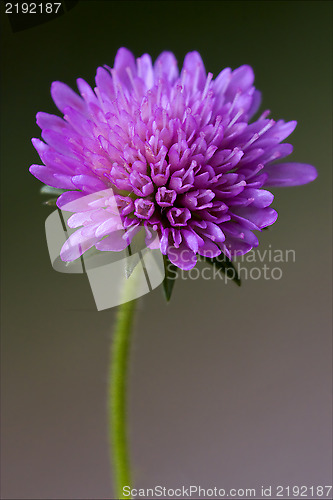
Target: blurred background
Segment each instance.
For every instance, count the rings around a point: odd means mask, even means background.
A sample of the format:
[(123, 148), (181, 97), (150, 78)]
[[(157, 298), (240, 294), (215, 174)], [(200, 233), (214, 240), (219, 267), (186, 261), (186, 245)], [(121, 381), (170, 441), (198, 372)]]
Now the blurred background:
[(199, 485), (204, 488), (256, 488), (260, 499), (260, 486), (327, 485), (332, 481), (332, 446), (331, 253), (332, 79), (331, 2), (311, 1), (194, 1), (78, 1), (60, 17), (26, 29), (15, 29), (4, 12), (4, 1), (1, 6), (2, 56), (1, 160), (2, 190), (2, 368), (1, 387), (2, 409), (2, 499), (113, 499), (107, 439), (106, 398), (109, 351), (115, 309), (97, 312), (86, 275), (57, 274), (50, 265), (43, 225), (52, 208), (42, 206), (41, 183), (28, 173), (29, 165), (40, 161), (29, 139), (41, 136), (34, 117), (38, 111), (57, 112), (49, 94), (52, 80), (64, 81), (75, 88), (76, 77), (84, 77), (92, 86), (98, 65), (112, 65), (118, 47), (127, 46), (137, 57), (148, 51), (154, 60), (162, 50), (174, 51), (180, 66), (187, 51), (199, 50), (208, 70), (216, 76), (223, 67), (235, 68), (245, 63), (254, 66), (257, 87), (263, 92), (262, 110), (269, 108), (273, 119), (298, 120), (298, 125), (290, 140), (295, 147), (291, 159), (316, 165), (320, 176), (314, 183), (302, 187), (274, 190), (278, 221), (260, 236), (260, 250), (295, 250), (295, 262), (281, 263), (282, 279), (244, 280), (241, 287), (218, 280), (177, 280), (170, 304), (166, 304), (160, 287), (139, 300), (136, 327), (132, 345), (129, 387), (129, 426), (134, 485), (139, 488)]

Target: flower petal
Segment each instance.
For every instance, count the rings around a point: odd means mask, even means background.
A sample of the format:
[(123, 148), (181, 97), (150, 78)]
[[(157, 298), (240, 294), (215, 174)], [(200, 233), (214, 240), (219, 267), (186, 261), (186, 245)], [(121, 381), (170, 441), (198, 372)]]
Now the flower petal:
[(100, 237), (101, 238), (112, 233), (117, 230), (123, 230), (123, 234), (124, 234), (124, 230), (119, 216), (111, 216), (101, 224), (100, 225), (96, 231), (96, 236)]
[(89, 228), (83, 227), (72, 233), (70, 237), (66, 241), (63, 246), (60, 252), (60, 256), (62, 260), (66, 262), (75, 260), (79, 257), (86, 251), (92, 247), (100, 239), (94, 236), (95, 228), (96, 227), (92, 226)]
[(197, 51), (193, 51), (186, 54), (184, 61), (183, 68), (180, 77), (184, 79), (184, 84), (190, 87), (195, 90), (198, 89), (203, 90), (206, 80), (206, 71), (202, 59), (200, 55)]
[[(274, 209), (268, 207), (266, 208), (257, 208), (252, 206), (244, 207), (238, 207), (234, 209), (235, 215), (250, 222), (249, 227), (251, 223), (255, 225), (252, 229), (260, 229), (267, 226), (271, 225), (276, 221), (278, 214)], [(248, 228), (251, 229), (251, 227)]]
[(43, 129), (42, 133), (42, 137), (48, 145), (55, 149), (58, 152), (63, 154), (67, 156), (73, 156), (72, 144), (71, 144), (66, 136), (61, 133), (55, 131), (51, 129)]
[(175, 82), (179, 75), (177, 61), (173, 53), (165, 51), (160, 54), (156, 60), (154, 66), (155, 81), (157, 82), (160, 79), (165, 79), (172, 84)]
[(98, 191), (100, 191), (106, 189), (106, 185), (101, 180), (96, 177), (94, 177), (87, 175), (77, 175), (72, 178), (73, 183), (75, 187), (82, 190), (83, 191), (91, 193)]
[(248, 119), (251, 119), (253, 115), (257, 112), (261, 104), (262, 96), (261, 98), (261, 93), (259, 90), (255, 90), (252, 97), (252, 103), (248, 111), (247, 110), (247, 115)]
[(203, 241), (194, 231), (191, 231), (187, 229), (183, 229), (181, 232), (183, 238), (186, 242), (189, 248), (195, 253), (197, 253), (200, 241), (204, 242)]
[(85, 194), (77, 191), (68, 191), (59, 196), (56, 203), (58, 207), (59, 208), (65, 210), (67, 209), (67, 205), (68, 205), (76, 200), (80, 198), (85, 197)]
[(51, 150), (50, 146), (44, 142), (37, 138), (32, 138), (32, 143), (34, 147), (38, 153), (42, 160), (42, 155), (46, 152)]
[(213, 258), (221, 254), (221, 249), (214, 243), (210, 240), (206, 238), (203, 245), (199, 247), (198, 251), (199, 255), (205, 256), (206, 257)]
[(154, 83), (154, 71), (151, 58), (149, 54), (144, 54), (139, 58), (137, 58), (137, 65), (138, 77), (139, 77), (143, 80), (145, 84), (147, 89), (149, 89), (153, 87)]
[(168, 258), (173, 264), (181, 269), (186, 270), (190, 270), (195, 266), (197, 261), (196, 254), (185, 245), (186, 244), (181, 243), (179, 247), (177, 248), (173, 246), (168, 248)]
[(268, 165), (264, 167), (263, 172), (267, 172), (268, 177), (264, 184), (266, 186), (274, 186), (279, 187), (292, 186), (296, 186), (306, 184), (315, 180), (318, 174), (316, 169), (311, 165), (300, 163), (284, 163), (282, 164)]
[(51, 94), (54, 101), (59, 110), (63, 112), (66, 106), (69, 106), (79, 111), (84, 112), (86, 108), (85, 101), (77, 94), (67, 85), (62, 82), (56, 81), (51, 84)]
[(101, 67), (100, 66), (97, 70), (96, 76), (95, 78), (96, 84), (100, 92), (103, 99), (108, 99), (111, 103), (115, 96), (113, 84), (112, 78), (110, 74), (105, 68)]
[(273, 202), (274, 196), (271, 192), (262, 189), (248, 188), (242, 194), (248, 198), (253, 199), (251, 205), (260, 208), (265, 208), (267, 207)]
[(69, 126), (63, 119), (58, 116), (43, 112), (38, 112), (36, 116), (36, 121), (38, 126), (42, 129), (51, 129), (56, 131), (57, 132), (61, 132), (63, 128), (68, 128)]
[(121, 47), (117, 52), (115, 59), (114, 66), (114, 70), (117, 76), (120, 81), (128, 90), (132, 90), (132, 86), (128, 71), (131, 72), (132, 76), (136, 76), (137, 71), (136, 70), (136, 65), (134, 56), (127, 48)]
[(122, 251), (128, 246), (129, 242), (126, 238), (124, 230), (119, 230), (113, 232), (108, 236), (95, 245), (98, 250), (103, 251)]
[(228, 237), (225, 242), (221, 248), (223, 252), (224, 253), (230, 258), (235, 256), (238, 255), (243, 255), (249, 252), (253, 247), (252, 245), (240, 239), (232, 237)]
[(38, 165), (32, 165), (29, 169), (30, 173), (38, 179), (45, 184), (56, 188), (69, 189), (75, 189), (75, 186), (72, 181), (71, 176), (60, 173), (55, 172), (44, 166)]
[(252, 68), (247, 65), (243, 65), (232, 72), (232, 75), (229, 84), (225, 93), (228, 100), (233, 100), (237, 92), (244, 92), (249, 89), (252, 85), (254, 81), (254, 73)]
[(76, 82), (77, 84), (78, 89), (83, 99), (88, 103), (93, 103), (98, 106), (98, 101), (96, 96), (94, 92), (88, 83), (84, 80), (82, 78), (78, 78)]

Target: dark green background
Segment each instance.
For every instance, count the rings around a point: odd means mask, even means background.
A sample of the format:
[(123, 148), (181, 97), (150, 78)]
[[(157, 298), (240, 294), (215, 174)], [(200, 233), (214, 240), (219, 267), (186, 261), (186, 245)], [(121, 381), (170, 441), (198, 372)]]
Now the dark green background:
[(295, 249), (297, 262), (283, 264), (283, 277), (280, 281), (246, 280), (240, 289), (233, 284), (202, 280), (177, 282), (171, 303), (166, 306), (160, 288), (140, 299), (137, 326), (133, 343), (130, 383), (130, 431), (134, 480), (136, 487), (199, 485), (203, 487), (246, 488), (273, 485), (323, 485), (331, 482), (331, 268), (332, 66), (331, 22), (332, 2), (264, 1), (80, 2), (62, 17), (33, 28), (13, 33), (2, 6), (2, 107), (1, 111), (2, 241), (2, 499), (66, 499), (111, 498), (105, 405), (108, 352), (115, 310), (96, 311), (86, 276), (57, 274), (49, 262), (43, 224), (51, 209), (41, 206), (40, 183), (29, 174), (28, 166), (39, 161), (29, 139), (40, 135), (34, 119), (37, 111), (57, 112), (49, 93), (51, 81), (60, 80), (74, 86), (77, 77), (83, 77), (92, 85), (97, 65), (112, 65), (117, 48), (125, 45), (138, 56), (147, 51), (154, 58), (165, 49), (174, 51), (180, 65), (187, 51), (196, 49), (201, 53), (207, 69), (216, 75), (224, 66), (253, 65), (257, 86), (263, 93), (262, 110), (271, 108), (273, 118), (297, 119), (298, 126), (290, 139), (294, 146), (293, 160), (314, 164), (320, 175), (313, 185), (274, 191), (279, 218), (275, 225), (260, 236), (261, 249)]

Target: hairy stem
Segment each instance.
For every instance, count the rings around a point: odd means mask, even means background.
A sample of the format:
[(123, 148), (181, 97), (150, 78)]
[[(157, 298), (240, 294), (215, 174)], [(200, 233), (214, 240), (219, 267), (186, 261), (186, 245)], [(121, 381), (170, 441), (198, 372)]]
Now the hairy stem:
[(111, 358), (109, 374), (109, 435), (113, 465), (114, 490), (118, 499), (130, 498), (128, 495), (124, 497), (123, 487), (127, 486), (131, 487), (130, 466), (126, 425), (127, 423), (126, 415), (128, 362), (130, 347), (130, 340), (136, 304), (136, 300), (128, 301), (131, 296), (136, 283), (136, 278), (132, 276), (125, 280), (122, 303), (118, 308), (114, 333), (111, 349)]

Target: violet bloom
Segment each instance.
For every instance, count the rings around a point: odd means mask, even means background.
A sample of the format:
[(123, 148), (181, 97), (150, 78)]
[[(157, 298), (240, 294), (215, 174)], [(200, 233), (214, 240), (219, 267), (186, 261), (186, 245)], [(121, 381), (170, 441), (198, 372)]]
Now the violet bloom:
[[(122, 47), (116, 54), (114, 68), (98, 67), (94, 91), (83, 79), (76, 80), (81, 97), (62, 82), (53, 82), (51, 89), (53, 99), (64, 118), (40, 112), (36, 115), (44, 141), (32, 139), (44, 165), (31, 165), (30, 172), (45, 184), (66, 190), (56, 201), (59, 209), (72, 201), (75, 213), (68, 221), (69, 227), (79, 227), (64, 245), (61, 254), (62, 260), (71, 261), (93, 246), (102, 251), (119, 251), (127, 246), (135, 233), (144, 226), (149, 246), (152, 229), (158, 233), (161, 252), (177, 267), (188, 270), (196, 265), (197, 254), (211, 258), (223, 253), (229, 258), (249, 251), (259, 243), (254, 232), (274, 223), (278, 213), (270, 207), (274, 196), (264, 186), (293, 186), (311, 182), (317, 175), (315, 168), (304, 163), (275, 163), (292, 152), (292, 145), (281, 142), (293, 132), (297, 122), (269, 119), (267, 110), (256, 121), (248, 123), (260, 106), (260, 92), (253, 87), (254, 73), (250, 66), (244, 65), (233, 71), (227, 67), (214, 80), (211, 72), (207, 75), (200, 54), (192, 51), (186, 55), (180, 75), (175, 57), (171, 52), (162, 52), (153, 66), (150, 56), (146, 54), (136, 60), (131, 52)], [(80, 198), (112, 187), (125, 233), (114, 220), (107, 198), (92, 209), (80, 208)]]

